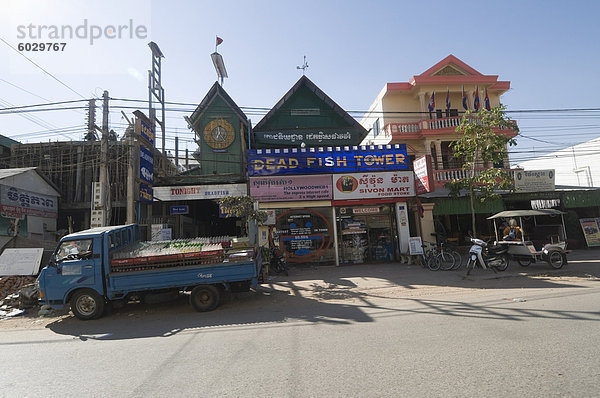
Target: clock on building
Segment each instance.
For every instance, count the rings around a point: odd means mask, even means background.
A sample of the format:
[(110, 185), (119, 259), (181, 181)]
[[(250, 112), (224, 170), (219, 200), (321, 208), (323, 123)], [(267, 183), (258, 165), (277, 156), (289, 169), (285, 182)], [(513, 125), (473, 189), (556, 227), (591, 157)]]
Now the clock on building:
[(207, 145), (214, 149), (224, 149), (228, 147), (233, 143), (235, 136), (235, 132), (233, 126), (229, 122), (224, 119), (216, 119), (207, 124), (204, 130), (203, 137)]

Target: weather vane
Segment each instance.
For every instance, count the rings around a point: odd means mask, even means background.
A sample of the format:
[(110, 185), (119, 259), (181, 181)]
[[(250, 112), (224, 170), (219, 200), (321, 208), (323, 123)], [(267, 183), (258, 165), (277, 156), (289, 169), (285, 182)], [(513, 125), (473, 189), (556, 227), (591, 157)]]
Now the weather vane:
[(297, 66), (297, 67), (298, 70), (302, 70), (303, 75), (305, 74), (306, 70), (309, 66), (306, 60), (306, 56), (304, 56), (304, 62), (302, 66)]

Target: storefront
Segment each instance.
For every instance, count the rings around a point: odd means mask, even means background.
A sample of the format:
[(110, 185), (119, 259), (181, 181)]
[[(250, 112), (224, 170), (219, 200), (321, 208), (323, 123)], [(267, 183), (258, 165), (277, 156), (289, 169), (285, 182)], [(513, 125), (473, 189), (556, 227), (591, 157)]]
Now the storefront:
[(305, 150), (258, 150), (249, 152), (250, 195), (258, 201), (261, 209), (270, 211), (272, 215), (269, 225), (261, 230), (259, 243), (279, 246), (291, 262), (311, 265), (372, 263), (397, 260), (400, 254), (408, 250), (409, 227), (406, 200), (415, 196), (413, 171), (407, 171), (405, 146), (398, 145), (386, 147), (320, 148)]
[(161, 225), (166, 229), (171, 229), (173, 238), (187, 238), (199, 236), (240, 236), (245, 235), (245, 227), (240, 219), (233, 217), (228, 217), (222, 211), (216, 200), (222, 198), (230, 196), (247, 196), (247, 184), (212, 184), (210, 185), (166, 186), (154, 187), (154, 195), (153, 224)]

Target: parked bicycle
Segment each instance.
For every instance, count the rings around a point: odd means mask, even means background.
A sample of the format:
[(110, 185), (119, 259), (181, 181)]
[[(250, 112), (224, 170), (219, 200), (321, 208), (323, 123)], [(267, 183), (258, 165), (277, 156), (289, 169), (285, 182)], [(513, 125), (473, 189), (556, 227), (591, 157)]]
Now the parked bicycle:
[(420, 254), (420, 259), (421, 265), (426, 267), (433, 271), (436, 271), (440, 269), (440, 263), (438, 257), (438, 253), (436, 244), (429, 242), (425, 241), (421, 246), (423, 249), (421, 256)]

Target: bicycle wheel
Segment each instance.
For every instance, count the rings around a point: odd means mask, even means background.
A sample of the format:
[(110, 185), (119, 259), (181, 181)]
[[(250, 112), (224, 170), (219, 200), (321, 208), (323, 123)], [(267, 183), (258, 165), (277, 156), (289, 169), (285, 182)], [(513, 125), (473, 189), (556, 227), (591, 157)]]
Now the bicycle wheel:
[(427, 265), (430, 270), (435, 271), (439, 270), (441, 265), (438, 256), (434, 255), (431, 255), (427, 260)]
[(462, 263), (462, 257), (460, 253), (454, 250), (452, 250), (451, 253), (452, 255), (455, 259), (455, 263), (452, 269), (455, 270), (461, 267)]
[(455, 259), (450, 252), (446, 251), (441, 251), (437, 256), (438, 259), (440, 264), (440, 269), (443, 270), (450, 270), (454, 267), (455, 263)]

